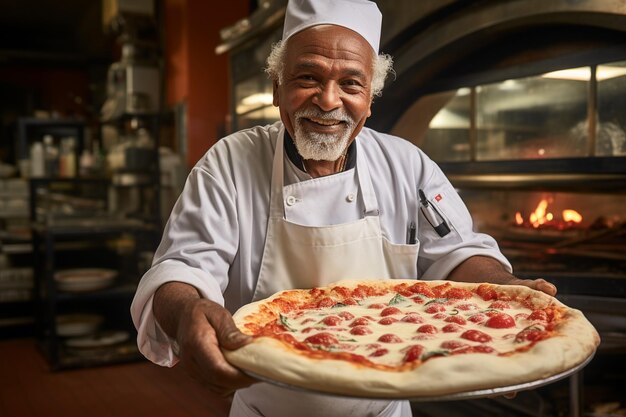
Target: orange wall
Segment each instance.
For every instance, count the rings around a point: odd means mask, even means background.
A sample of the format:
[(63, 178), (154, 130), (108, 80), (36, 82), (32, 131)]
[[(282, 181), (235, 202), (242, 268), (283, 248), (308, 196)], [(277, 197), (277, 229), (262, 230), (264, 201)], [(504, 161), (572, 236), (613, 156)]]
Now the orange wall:
[(219, 30), (234, 23), (249, 14), (249, 0), (230, 0), (226, 3), (203, 0), (164, 0), (164, 7), (167, 103), (170, 107), (185, 100), (187, 104), (187, 164), (190, 168), (222, 135), (229, 110), (229, 101), (228, 55), (215, 55), (215, 49), (221, 42)]

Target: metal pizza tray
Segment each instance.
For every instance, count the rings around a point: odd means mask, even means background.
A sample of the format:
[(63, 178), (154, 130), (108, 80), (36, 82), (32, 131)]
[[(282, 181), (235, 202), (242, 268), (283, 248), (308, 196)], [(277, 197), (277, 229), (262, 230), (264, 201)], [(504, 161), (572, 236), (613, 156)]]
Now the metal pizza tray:
[(595, 351), (581, 363), (576, 366), (558, 374), (542, 379), (530, 382), (507, 386), (485, 389), (435, 396), (399, 397), (393, 397), (371, 396), (365, 395), (359, 396), (333, 393), (309, 389), (282, 382), (245, 370), (242, 371), (250, 376), (259, 380), (265, 382), (281, 387), (295, 390), (309, 392), (317, 394), (341, 397), (362, 398), (388, 400), (408, 400), (414, 402), (424, 402), (445, 401), (466, 400), (484, 398), (504, 395), (538, 388), (555, 382), (568, 377), (578, 372), (583, 368), (591, 361), (595, 354)]

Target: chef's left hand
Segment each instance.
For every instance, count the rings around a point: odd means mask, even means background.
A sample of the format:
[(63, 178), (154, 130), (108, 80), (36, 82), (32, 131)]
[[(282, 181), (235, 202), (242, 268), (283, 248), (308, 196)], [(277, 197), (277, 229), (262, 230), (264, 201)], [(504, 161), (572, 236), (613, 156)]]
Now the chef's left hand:
[(447, 279), (455, 281), (468, 282), (489, 282), (500, 285), (522, 285), (545, 293), (551, 296), (555, 296), (557, 292), (556, 286), (543, 279), (521, 279), (516, 277), (506, 270), (504, 266), (494, 258), (483, 256), (472, 256), (461, 263), (449, 274)]
[(555, 296), (557, 292), (556, 286), (549, 282), (544, 279), (521, 279), (515, 277), (507, 284), (512, 285), (522, 285), (545, 293), (551, 296)]

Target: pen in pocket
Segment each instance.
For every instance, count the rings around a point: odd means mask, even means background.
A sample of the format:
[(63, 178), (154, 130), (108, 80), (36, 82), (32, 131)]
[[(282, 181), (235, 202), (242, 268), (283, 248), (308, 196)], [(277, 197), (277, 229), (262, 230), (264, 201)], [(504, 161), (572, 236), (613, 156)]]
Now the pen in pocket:
[(411, 222), (409, 225), (408, 229), (407, 238), (407, 244), (414, 244), (417, 242), (416, 237), (416, 226), (415, 222)]
[(418, 192), (420, 200), (420, 209), (426, 219), (440, 237), (443, 237), (450, 233), (450, 229), (442, 215), (438, 212), (436, 208), (427, 200), (425, 195), (423, 191), (419, 188)]

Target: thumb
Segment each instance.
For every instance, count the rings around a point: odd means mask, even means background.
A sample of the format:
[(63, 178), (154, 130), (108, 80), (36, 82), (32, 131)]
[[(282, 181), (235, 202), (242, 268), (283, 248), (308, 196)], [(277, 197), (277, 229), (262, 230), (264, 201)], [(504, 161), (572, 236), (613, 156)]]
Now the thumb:
[(250, 342), (252, 337), (243, 333), (237, 328), (231, 316), (227, 314), (218, 319), (214, 326), (219, 344), (222, 347), (229, 350), (234, 350)]

